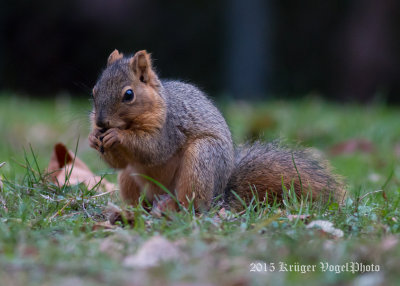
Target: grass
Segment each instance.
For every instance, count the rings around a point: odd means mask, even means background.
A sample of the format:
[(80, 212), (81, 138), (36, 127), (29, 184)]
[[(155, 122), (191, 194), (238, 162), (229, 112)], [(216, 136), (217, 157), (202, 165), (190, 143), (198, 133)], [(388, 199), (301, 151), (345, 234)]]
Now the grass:
[[(102, 211), (109, 201), (124, 207), (117, 194), (94, 197), (97, 191), (88, 189), (83, 185), (60, 188), (48, 182), (44, 173), (54, 144), (60, 140), (73, 150), (79, 137), (78, 155), (98, 174), (107, 174), (109, 180), (116, 181), (116, 174), (106, 166), (88, 146), (86, 138), (89, 131), (87, 116), (91, 104), (85, 100), (69, 100), (66, 96), (42, 101), (3, 94), (0, 98), (0, 162), (7, 162), (0, 170), (4, 185), (0, 195), (0, 269), (1, 285), (193, 285), (286, 285), (290, 284), (325, 285), (395, 285), (399, 278), (400, 262), (400, 247), (398, 242), (400, 229), (400, 176), (398, 147), (400, 135), (398, 120), (400, 108), (381, 105), (366, 106), (330, 104), (316, 99), (286, 102), (276, 101), (257, 105), (221, 103), (236, 142), (242, 142), (261, 132), (261, 138), (268, 140), (283, 138), (307, 147), (315, 147), (327, 154), (337, 172), (346, 178), (350, 197), (343, 208), (334, 203), (324, 205), (298, 201), (288, 189), (283, 202), (268, 205), (254, 200), (242, 213), (221, 212), (217, 207), (204, 214), (196, 215), (190, 210), (159, 218), (154, 217), (141, 208), (133, 209), (136, 224), (132, 227), (102, 228), (95, 227), (105, 219)], [(333, 156), (330, 151), (333, 145), (353, 138), (362, 138), (370, 141), (374, 148), (369, 153), (357, 152)], [(354, 273), (339, 270), (336, 266), (352, 262), (379, 265), (380, 272)], [(313, 220), (330, 221), (345, 234), (341, 238), (306, 226)], [(153, 257), (170, 249), (172, 258), (152, 267), (145, 266)], [(316, 271), (301, 273), (300, 265), (316, 265)], [(331, 271), (321, 271), (322, 263), (330, 263)], [(299, 267), (297, 271), (289, 271), (290, 265)]]

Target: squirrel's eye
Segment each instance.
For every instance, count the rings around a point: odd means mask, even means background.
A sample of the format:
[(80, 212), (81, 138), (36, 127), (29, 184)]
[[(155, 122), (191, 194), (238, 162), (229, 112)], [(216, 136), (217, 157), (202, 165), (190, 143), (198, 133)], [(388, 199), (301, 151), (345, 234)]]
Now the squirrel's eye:
[(127, 89), (129, 90), (126, 90), (123, 97), (123, 101), (125, 102), (129, 102), (133, 100), (134, 98), (134, 93), (132, 89)]

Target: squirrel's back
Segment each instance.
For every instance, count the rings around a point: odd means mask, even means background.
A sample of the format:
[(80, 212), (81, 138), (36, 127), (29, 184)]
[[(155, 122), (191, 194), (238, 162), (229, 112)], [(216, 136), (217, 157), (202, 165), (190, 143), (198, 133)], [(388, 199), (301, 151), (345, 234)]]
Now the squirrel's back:
[[(188, 135), (207, 136), (213, 136), (223, 138), (228, 145), (232, 145), (231, 133), (224, 118), (220, 112), (206, 95), (196, 87), (193, 85), (179, 81), (163, 80), (161, 81), (162, 89), (162, 92), (167, 99), (166, 100), (168, 113), (174, 120), (177, 128)], [(231, 148), (233, 151), (233, 146)]]

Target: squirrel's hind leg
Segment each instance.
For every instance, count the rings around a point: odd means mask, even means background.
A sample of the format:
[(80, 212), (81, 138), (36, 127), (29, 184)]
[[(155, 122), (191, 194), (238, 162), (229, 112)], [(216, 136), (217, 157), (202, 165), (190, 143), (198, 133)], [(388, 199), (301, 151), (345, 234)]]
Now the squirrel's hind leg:
[(182, 205), (187, 207), (190, 200), (194, 199), (195, 210), (208, 209), (211, 205), (213, 198), (221, 193), (228, 180), (232, 163), (231, 156), (226, 150), (226, 142), (213, 138), (201, 138), (189, 143), (185, 149), (177, 177), (176, 186), (177, 198)]

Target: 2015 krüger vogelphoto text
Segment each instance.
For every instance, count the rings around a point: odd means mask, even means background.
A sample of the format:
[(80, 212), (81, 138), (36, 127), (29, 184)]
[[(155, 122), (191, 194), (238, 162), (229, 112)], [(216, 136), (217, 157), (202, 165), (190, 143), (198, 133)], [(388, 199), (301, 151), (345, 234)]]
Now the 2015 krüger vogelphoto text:
[(301, 264), (298, 262), (293, 263), (279, 262), (271, 262), (258, 261), (250, 263), (249, 268), (249, 272), (296, 272), (304, 274), (310, 272), (333, 272), (337, 274), (348, 272), (353, 273), (376, 272), (380, 272), (380, 264), (366, 264), (359, 262), (352, 261), (341, 264), (331, 264), (327, 262), (320, 262), (316, 264)]

